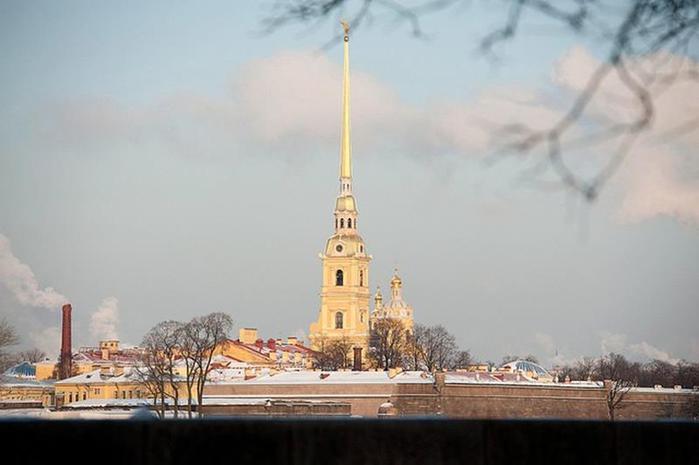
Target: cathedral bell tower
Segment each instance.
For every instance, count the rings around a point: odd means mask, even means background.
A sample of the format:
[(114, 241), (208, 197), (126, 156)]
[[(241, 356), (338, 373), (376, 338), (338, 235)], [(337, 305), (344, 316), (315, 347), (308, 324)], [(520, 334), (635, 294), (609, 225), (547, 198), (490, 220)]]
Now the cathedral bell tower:
[(342, 103), (342, 120), (339, 175), (340, 185), (339, 195), (336, 199), (334, 215), (334, 233), (327, 241), (324, 252), (319, 254), (322, 261), (322, 279), (320, 307), (317, 320), (310, 325), (309, 336), (313, 350), (322, 350), (324, 345), (334, 340), (343, 340), (351, 344), (353, 349), (361, 348), (362, 358), (366, 358), (368, 350), (369, 332), (369, 264), (372, 257), (367, 254), (364, 242), (358, 232), (358, 213), (356, 201), (352, 193), (352, 177), (350, 129), (349, 30), (349, 25), (343, 21), (344, 35), (344, 53)]

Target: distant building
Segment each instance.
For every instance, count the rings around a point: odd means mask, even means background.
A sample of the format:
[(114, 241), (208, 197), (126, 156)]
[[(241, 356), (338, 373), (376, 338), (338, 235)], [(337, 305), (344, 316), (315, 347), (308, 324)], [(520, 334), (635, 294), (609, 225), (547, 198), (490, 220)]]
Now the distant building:
[[(121, 347), (118, 340), (106, 340), (100, 342), (99, 347), (81, 347), (78, 352), (74, 352), (72, 356), (72, 367), (73, 375), (77, 375), (97, 370), (111, 369), (117, 371), (123, 371), (124, 368), (136, 366), (140, 358), (143, 353), (143, 349), (136, 347)], [(46, 359), (35, 364), (36, 368), (36, 378), (40, 380), (55, 379), (57, 375), (58, 364), (58, 360)]]
[(54, 388), (52, 383), (44, 381), (40, 381), (36, 379), (36, 368), (27, 362), (22, 362), (6, 370), (0, 377), (0, 409), (11, 406), (16, 407), (24, 405), (40, 405), (46, 407), (54, 404)]
[(276, 369), (280, 370), (291, 369), (307, 369), (313, 366), (315, 352), (308, 347), (304, 346), (302, 341), (291, 335), (285, 340), (272, 338), (265, 340), (259, 337), (256, 328), (240, 328), (238, 340), (228, 339), (216, 349), (215, 353), (229, 358), (234, 362), (246, 363), (245, 368), (252, 372), (261, 369)]
[(496, 370), (496, 372), (500, 372), (518, 374), (532, 381), (545, 382), (554, 382), (554, 377), (548, 371), (541, 366), (533, 362), (526, 360), (514, 360), (503, 365)]

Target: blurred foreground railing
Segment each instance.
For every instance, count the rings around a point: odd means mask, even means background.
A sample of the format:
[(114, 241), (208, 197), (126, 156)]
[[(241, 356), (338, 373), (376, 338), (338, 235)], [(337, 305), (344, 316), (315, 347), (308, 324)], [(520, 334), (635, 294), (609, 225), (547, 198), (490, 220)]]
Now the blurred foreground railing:
[(0, 435), (3, 445), (0, 460), (2, 464), (56, 463), (133, 464), (277, 464), (447, 464), (490, 465), (537, 464), (699, 464), (699, 423), (677, 422), (619, 422), (455, 420), (427, 419), (366, 420), (360, 419), (261, 419), (237, 418), (187, 421), (0, 421)]

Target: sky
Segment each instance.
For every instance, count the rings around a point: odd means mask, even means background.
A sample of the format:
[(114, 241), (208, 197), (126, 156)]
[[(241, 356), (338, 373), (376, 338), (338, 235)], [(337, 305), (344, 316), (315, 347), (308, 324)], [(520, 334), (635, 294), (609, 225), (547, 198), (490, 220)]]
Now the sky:
[[(138, 344), (148, 328), (165, 319), (185, 320), (214, 311), (228, 312), (238, 327), (257, 327), (262, 337), (305, 336), (318, 311), (321, 270), (318, 254), (333, 231), (340, 130), (341, 47), (324, 47), (340, 29), (333, 19), (313, 26), (290, 26), (265, 34), (261, 23), (271, 10), (268, 2), (1, 1), (0, 6), (0, 298), (0, 315), (16, 328), (21, 340), (16, 349), (36, 347), (57, 354), (61, 303), (73, 303), (75, 346), (96, 345), (100, 338), (117, 337), (124, 343)], [(658, 136), (697, 109), (691, 82), (661, 96), (653, 130), (639, 143), (593, 204), (564, 189), (548, 189), (526, 181), (531, 158), (493, 155), (498, 126), (525, 121), (536, 129), (556, 122), (604, 53), (605, 45), (571, 33), (544, 18), (530, 18), (514, 40), (489, 57), (478, 52), (478, 40), (503, 21), (506, 11), (490, 2), (475, 2), (422, 18), (424, 37), (415, 38), (406, 24), (379, 10), (371, 23), (352, 32), (351, 48), (354, 192), (360, 209), (360, 231), (372, 256), (370, 285), (386, 288), (396, 266), (418, 323), (445, 325), (476, 359), (498, 361), (506, 354), (534, 354), (548, 366), (615, 350), (635, 360), (699, 360), (699, 164), (696, 133), (669, 141)], [(570, 153), (574, 168), (592, 172), (610, 155), (608, 146)], [(592, 104), (593, 117), (603, 119), (611, 110), (608, 98)], [(606, 92), (618, 96), (618, 82), (610, 81)]]

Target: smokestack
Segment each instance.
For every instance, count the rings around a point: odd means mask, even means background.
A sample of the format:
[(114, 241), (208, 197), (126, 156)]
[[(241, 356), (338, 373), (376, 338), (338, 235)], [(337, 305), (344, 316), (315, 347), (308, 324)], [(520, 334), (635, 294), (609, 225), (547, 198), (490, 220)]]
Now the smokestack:
[(72, 372), (72, 352), (71, 327), (72, 323), (71, 318), (72, 308), (71, 304), (65, 304), (62, 308), (62, 338), (59, 367), (59, 379), (65, 379), (70, 377)]

